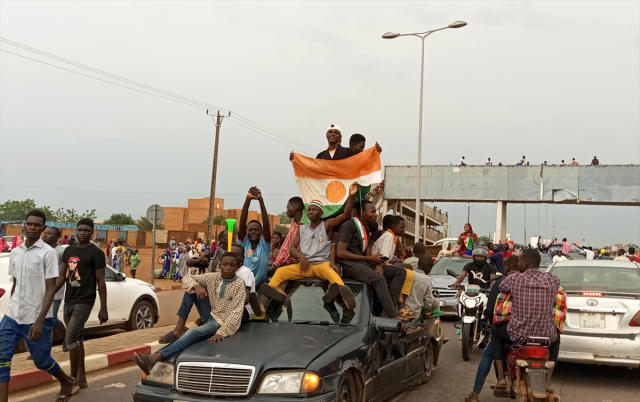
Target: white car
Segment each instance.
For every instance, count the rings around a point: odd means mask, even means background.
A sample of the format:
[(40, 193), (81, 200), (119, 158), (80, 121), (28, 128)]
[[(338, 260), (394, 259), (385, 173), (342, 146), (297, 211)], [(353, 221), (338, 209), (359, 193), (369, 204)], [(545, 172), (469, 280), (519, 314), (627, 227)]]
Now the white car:
[(567, 293), (567, 304), (568, 310), (561, 337), (559, 360), (568, 362), (617, 366), (632, 368), (640, 368), (640, 264), (608, 260), (569, 260), (552, 264), (547, 270), (560, 278), (561, 285)]
[[(154, 286), (140, 280), (126, 277), (123, 273), (119, 273), (107, 265), (105, 272), (105, 277), (107, 292), (107, 304), (109, 320), (101, 326), (98, 317), (100, 306), (98, 295), (90, 316), (84, 327), (88, 330), (105, 330), (117, 328), (122, 328), (129, 330), (151, 328), (159, 320), (159, 303)], [(0, 258), (0, 320), (4, 317), (12, 286), (12, 279), (8, 274), (10, 253), (1, 253)], [(63, 320), (63, 303), (58, 314), (58, 319)]]

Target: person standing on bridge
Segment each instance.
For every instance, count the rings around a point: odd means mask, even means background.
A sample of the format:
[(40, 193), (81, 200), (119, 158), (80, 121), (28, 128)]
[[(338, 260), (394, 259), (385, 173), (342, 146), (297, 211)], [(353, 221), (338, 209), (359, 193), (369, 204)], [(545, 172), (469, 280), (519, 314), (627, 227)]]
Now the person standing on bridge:
[(598, 161), (597, 156), (594, 156), (593, 160), (591, 161), (591, 165), (595, 166), (599, 165), (599, 159)]
[[(355, 154), (358, 154), (364, 151), (366, 146), (366, 138), (361, 134), (356, 133), (351, 136), (349, 141), (350, 149), (354, 151)], [(378, 152), (380, 153), (383, 151), (377, 141), (375, 145)]]
[(473, 245), (477, 243), (477, 234), (474, 233), (472, 227), (470, 223), (466, 223), (464, 226), (464, 232), (461, 233), (458, 239), (457, 243), (459, 247), (457, 251), (459, 255), (464, 254), (467, 250), (471, 250), (473, 247)]
[(493, 164), (493, 163), (489, 157), (488, 160), (485, 165), (488, 166), (492, 166)]
[(576, 158), (572, 158), (572, 160), (571, 165), (573, 166), (577, 166), (578, 164), (578, 162), (574, 159)]
[(462, 166), (466, 166), (465, 160), (465, 156), (462, 156), (460, 160), (460, 163), (458, 163)]

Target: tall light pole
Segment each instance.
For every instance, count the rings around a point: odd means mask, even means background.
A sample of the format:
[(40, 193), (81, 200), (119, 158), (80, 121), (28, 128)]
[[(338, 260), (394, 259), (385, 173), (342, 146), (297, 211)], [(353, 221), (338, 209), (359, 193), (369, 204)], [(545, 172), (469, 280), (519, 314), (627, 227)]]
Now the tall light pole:
[(468, 24), (463, 21), (456, 21), (446, 27), (425, 32), (419, 33), (404, 34), (388, 32), (382, 35), (382, 38), (387, 39), (394, 39), (400, 36), (416, 36), (422, 39), (421, 71), (420, 86), (419, 126), (418, 135), (418, 145), (416, 185), (415, 224), (415, 242), (418, 243), (420, 238), (420, 224), (421, 202), (420, 192), (421, 172), (421, 155), (422, 133), (423, 103), (424, 60), (424, 48), (425, 38), (434, 32), (450, 28), (458, 28), (466, 26)]

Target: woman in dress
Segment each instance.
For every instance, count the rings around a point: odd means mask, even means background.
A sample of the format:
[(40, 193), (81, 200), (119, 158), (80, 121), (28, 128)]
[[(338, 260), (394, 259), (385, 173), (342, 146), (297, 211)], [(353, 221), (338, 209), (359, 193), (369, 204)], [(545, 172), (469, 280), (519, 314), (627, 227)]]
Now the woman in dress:
[(464, 226), (464, 232), (460, 234), (457, 243), (459, 245), (458, 254), (461, 255), (468, 250), (472, 249), (473, 245), (477, 243), (477, 235), (473, 231), (472, 227), (470, 223), (466, 223)]

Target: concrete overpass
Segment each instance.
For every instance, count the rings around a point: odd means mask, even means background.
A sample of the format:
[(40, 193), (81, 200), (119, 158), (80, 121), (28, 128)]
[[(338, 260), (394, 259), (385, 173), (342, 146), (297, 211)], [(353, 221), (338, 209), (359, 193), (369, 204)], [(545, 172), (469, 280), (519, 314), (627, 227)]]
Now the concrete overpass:
[[(431, 202), (489, 202), (497, 204), (496, 235), (499, 239), (504, 239), (507, 224), (506, 203), (586, 204), (595, 205), (640, 206), (640, 166), (627, 165), (573, 166), (471, 166), (435, 165), (433, 166), (421, 166), (421, 200)], [(398, 201), (415, 200), (416, 178), (416, 166), (385, 166), (385, 199)]]

